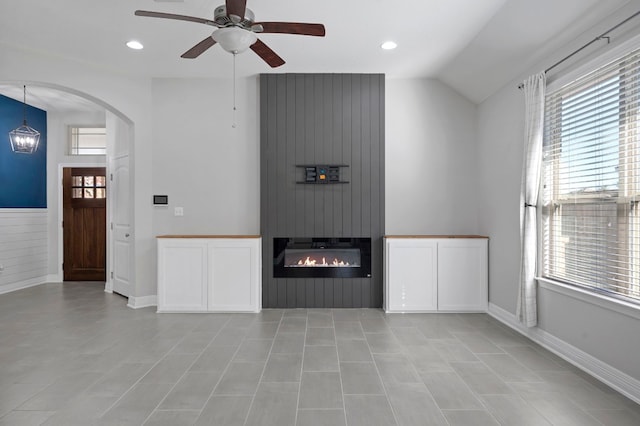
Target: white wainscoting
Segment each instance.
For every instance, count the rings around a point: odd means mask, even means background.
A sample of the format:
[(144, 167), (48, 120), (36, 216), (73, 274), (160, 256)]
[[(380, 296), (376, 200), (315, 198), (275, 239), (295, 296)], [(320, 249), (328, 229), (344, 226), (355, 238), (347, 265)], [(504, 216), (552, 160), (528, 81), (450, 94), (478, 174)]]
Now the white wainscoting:
[(549, 333), (536, 327), (530, 328), (525, 327), (517, 321), (515, 315), (490, 302), (488, 314), (496, 319), (557, 355), (618, 391), (634, 401), (640, 404), (640, 381), (611, 366), (583, 351), (571, 345)]
[(0, 271), (0, 294), (45, 283), (47, 279), (48, 253), (47, 226), (47, 209), (0, 209), (0, 264), (3, 270)]

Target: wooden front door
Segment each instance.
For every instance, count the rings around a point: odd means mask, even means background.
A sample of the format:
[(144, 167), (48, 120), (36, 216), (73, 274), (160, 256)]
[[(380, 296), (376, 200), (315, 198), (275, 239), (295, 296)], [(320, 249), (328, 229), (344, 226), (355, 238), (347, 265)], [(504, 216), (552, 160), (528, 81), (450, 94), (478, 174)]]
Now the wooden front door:
[(95, 168), (63, 168), (63, 210), (64, 250), (63, 273), (65, 281), (106, 281), (106, 170), (103, 166)]

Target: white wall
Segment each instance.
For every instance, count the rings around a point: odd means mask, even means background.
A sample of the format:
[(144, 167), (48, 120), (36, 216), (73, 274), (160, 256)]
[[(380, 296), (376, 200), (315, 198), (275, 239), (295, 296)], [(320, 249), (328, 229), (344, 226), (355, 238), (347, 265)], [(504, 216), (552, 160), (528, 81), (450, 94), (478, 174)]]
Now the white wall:
[(385, 210), (386, 234), (472, 234), (478, 231), (476, 140), (475, 130), (476, 106), (440, 81), (428, 79), (406, 80), (387, 79), (386, 84), (386, 128), (385, 143), (386, 205)]
[[(169, 206), (153, 208), (154, 234), (256, 234), (260, 232), (259, 213), (259, 138), (258, 77), (238, 80), (236, 128), (232, 128), (233, 118), (231, 88), (227, 79), (153, 79), (153, 194), (169, 195)], [(439, 81), (424, 80), (386, 80), (386, 234), (428, 234), (477, 233), (477, 205), (475, 123), (476, 106)], [(174, 217), (174, 207), (184, 207), (184, 217)]]
[[(524, 102), (522, 93), (517, 89), (520, 79), (510, 83), (478, 106), (478, 154), (480, 194), (479, 204), (480, 208), (479, 232), (490, 236), (490, 303), (495, 306), (497, 312), (502, 311), (514, 320), (519, 274), (519, 192), (522, 162), (524, 117)], [(635, 398), (640, 398), (640, 364), (637, 357), (640, 352), (640, 312), (635, 308), (635, 314), (621, 313), (595, 305), (593, 296), (579, 297), (575, 290), (562, 294), (546, 286), (538, 287), (538, 303), (539, 327), (535, 332), (546, 337), (551, 341), (560, 342), (559, 346), (583, 359), (588, 359), (608, 373), (614, 385), (629, 384), (623, 391), (635, 392)], [(623, 8), (573, 43), (548, 58), (547, 62), (529, 70), (528, 75), (544, 68), (635, 12), (630, 8)], [(548, 79), (553, 80), (569, 70), (570, 66), (555, 70), (548, 75)], [(615, 37), (613, 44), (640, 32), (637, 25), (625, 36)], [(591, 53), (592, 58), (604, 51)]]
[[(169, 205), (153, 207), (154, 234), (259, 234), (260, 158), (258, 99), (258, 76), (238, 80), (236, 84), (237, 92), (236, 128), (232, 127), (234, 121), (231, 85), (228, 79), (153, 79), (153, 194), (168, 195)], [(174, 207), (183, 207), (183, 217), (174, 216)]]
[(482, 195), (479, 200), (479, 232), (490, 237), (490, 288), (489, 295), (491, 302), (515, 314), (515, 304), (517, 292), (517, 280), (519, 276), (519, 252), (520, 248), (519, 225), (519, 208), (522, 165), (524, 125), (524, 104), (521, 93), (515, 85), (508, 86), (501, 92), (491, 97), (479, 106), (477, 131), (478, 145), (478, 181)]

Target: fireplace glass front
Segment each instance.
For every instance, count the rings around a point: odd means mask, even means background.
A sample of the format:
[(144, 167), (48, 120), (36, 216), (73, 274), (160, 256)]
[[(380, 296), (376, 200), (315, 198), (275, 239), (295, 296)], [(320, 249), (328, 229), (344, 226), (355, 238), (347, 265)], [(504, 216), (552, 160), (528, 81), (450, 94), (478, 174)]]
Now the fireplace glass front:
[(298, 277), (307, 278), (340, 277), (346, 278), (353, 277), (371, 277), (371, 238), (274, 238), (274, 277)]

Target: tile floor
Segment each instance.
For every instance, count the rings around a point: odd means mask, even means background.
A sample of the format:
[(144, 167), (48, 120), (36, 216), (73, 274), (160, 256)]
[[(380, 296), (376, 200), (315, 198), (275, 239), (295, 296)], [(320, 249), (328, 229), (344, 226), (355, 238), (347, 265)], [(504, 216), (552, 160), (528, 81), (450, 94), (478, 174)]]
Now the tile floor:
[(640, 425), (640, 407), (484, 314), (441, 314), (385, 315), (381, 310), (266, 310), (259, 314), (156, 314), (152, 308), (134, 310), (127, 308), (124, 297), (103, 293), (101, 285), (93, 283), (49, 284), (0, 296), (0, 425), (278, 425), (370, 426), (377, 425)]

